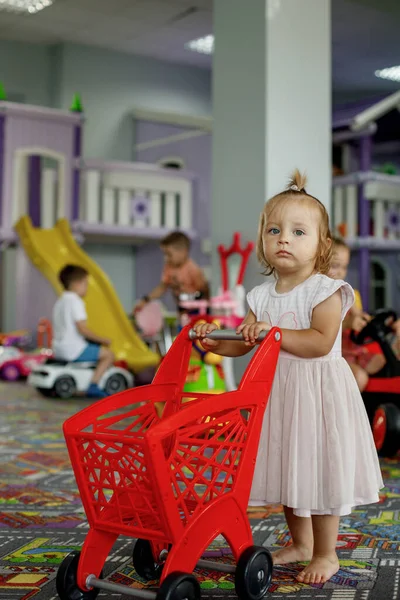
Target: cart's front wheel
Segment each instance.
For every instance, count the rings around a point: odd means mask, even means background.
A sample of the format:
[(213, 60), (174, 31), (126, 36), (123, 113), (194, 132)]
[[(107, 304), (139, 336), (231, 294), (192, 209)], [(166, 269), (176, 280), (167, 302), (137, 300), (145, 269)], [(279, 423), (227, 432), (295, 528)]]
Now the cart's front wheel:
[(271, 554), (266, 548), (253, 546), (246, 549), (240, 556), (235, 574), (235, 584), (236, 592), (240, 600), (261, 600), (267, 593), (272, 577), (273, 564)]
[(61, 600), (95, 600), (100, 590), (94, 588), (88, 591), (84, 591), (79, 588), (77, 584), (77, 577), (78, 565), (81, 553), (77, 551), (75, 551), (66, 556), (66, 557), (62, 562), (58, 570), (56, 578), (56, 588), (58, 595)]
[(161, 576), (163, 565), (155, 562), (150, 542), (148, 540), (138, 539), (134, 545), (132, 559), (135, 570), (138, 575), (148, 581), (159, 580)]
[(193, 575), (185, 573), (174, 572), (167, 576), (161, 585), (156, 596), (156, 600), (200, 600), (201, 596), (200, 586), (197, 580)]

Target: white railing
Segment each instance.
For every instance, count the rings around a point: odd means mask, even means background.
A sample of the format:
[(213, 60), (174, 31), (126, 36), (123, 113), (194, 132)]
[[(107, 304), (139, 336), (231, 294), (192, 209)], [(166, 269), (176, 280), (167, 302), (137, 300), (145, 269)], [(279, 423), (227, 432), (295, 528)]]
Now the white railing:
[(334, 178), (333, 199), (333, 230), (336, 235), (341, 234), (345, 228), (345, 237), (352, 238), (359, 236), (359, 226), (360, 218), (358, 206), (358, 200), (361, 186), (363, 186), (363, 196), (369, 203), (372, 230), (368, 234), (378, 239), (400, 240), (400, 177), (370, 172), (366, 173), (358, 173)]
[[(88, 161), (79, 165), (80, 173), (79, 213), (72, 218), (73, 194), (65, 205), (65, 195), (61, 194), (60, 171), (56, 168), (45, 166), (40, 169), (40, 226), (44, 228), (52, 228), (60, 217), (65, 216), (84, 225), (92, 226), (98, 231), (104, 229), (118, 233), (118, 228), (126, 230), (134, 228), (149, 229), (176, 229), (191, 230), (193, 225), (192, 211), (193, 195), (193, 178), (191, 174), (178, 171), (170, 171), (156, 166), (139, 163), (120, 163), (96, 161)], [(29, 212), (28, 202), (29, 184), (26, 176), (20, 178), (20, 184), (25, 191), (25, 202), (16, 202), (14, 207), (13, 222)]]
[(177, 171), (170, 171), (150, 165), (139, 163), (120, 163), (93, 161), (87, 161), (81, 169), (80, 210), (79, 220), (91, 224), (103, 224), (107, 226), (149, 228), (192, 229), (192, 192), (193, 184), (190, 176)]

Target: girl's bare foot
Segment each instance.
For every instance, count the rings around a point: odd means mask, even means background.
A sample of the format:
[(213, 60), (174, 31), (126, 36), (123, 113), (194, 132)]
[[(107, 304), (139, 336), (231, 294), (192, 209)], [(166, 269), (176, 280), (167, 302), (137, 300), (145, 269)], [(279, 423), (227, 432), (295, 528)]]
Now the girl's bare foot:
[(296, 562), (301, 562), (310, 561), (312, 557), (312, 547), (302, 546), (293, 544), (277, 551), (272, 553), (273, 564), (277, 565), (281, 565)]
[(327, 582), (339, 569), (339, 563), (337, 555), (333, 554), (334, 555), (320, 556), (313, 556), (311, 561), (307, 567), (297, 576), (297, 580), (302, 583), (309, 584), (319, 584)]

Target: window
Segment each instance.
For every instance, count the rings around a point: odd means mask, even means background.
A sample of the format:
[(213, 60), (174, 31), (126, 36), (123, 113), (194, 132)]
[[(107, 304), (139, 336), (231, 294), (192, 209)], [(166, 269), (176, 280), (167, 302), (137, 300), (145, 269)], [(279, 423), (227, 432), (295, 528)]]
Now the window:
[(387, 308), (390, 303), (389, 298), (389, 282), (387, 266), (379, 259), (374, 256), (371, 260), (370, 273), (371, 277), (370, 296), (370, 312), (383, 308)]
[(162, 159), (158, 161), (159, 166), (170, 169), (174, 169), (179, 170), (184, 169), (185, 165), (183, 160), (179, 157), (174, 156), (170, 156)]

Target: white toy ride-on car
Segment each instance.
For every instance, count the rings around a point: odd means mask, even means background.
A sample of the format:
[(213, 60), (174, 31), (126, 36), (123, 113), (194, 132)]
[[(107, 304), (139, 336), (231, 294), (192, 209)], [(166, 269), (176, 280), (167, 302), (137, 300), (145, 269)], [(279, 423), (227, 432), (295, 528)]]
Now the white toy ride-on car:
[[(50, 358), (44, 364), (40, 365), (33, 369), (28, 378), (27, 383), (37, 389), (43, 395), (47, 397), (57, 397), (63, 399), (67, 399), (77, 395), (84, 395), (90, 384), (96, 364), (93, 362), (86, 362), (76, 363)], [(130, 388), (134, 386), (134, 379), (132, 374), (124, 368), (112, 366), (104, 374), (99, 383), (99, 388), (105, 391), (109, 396)]]

